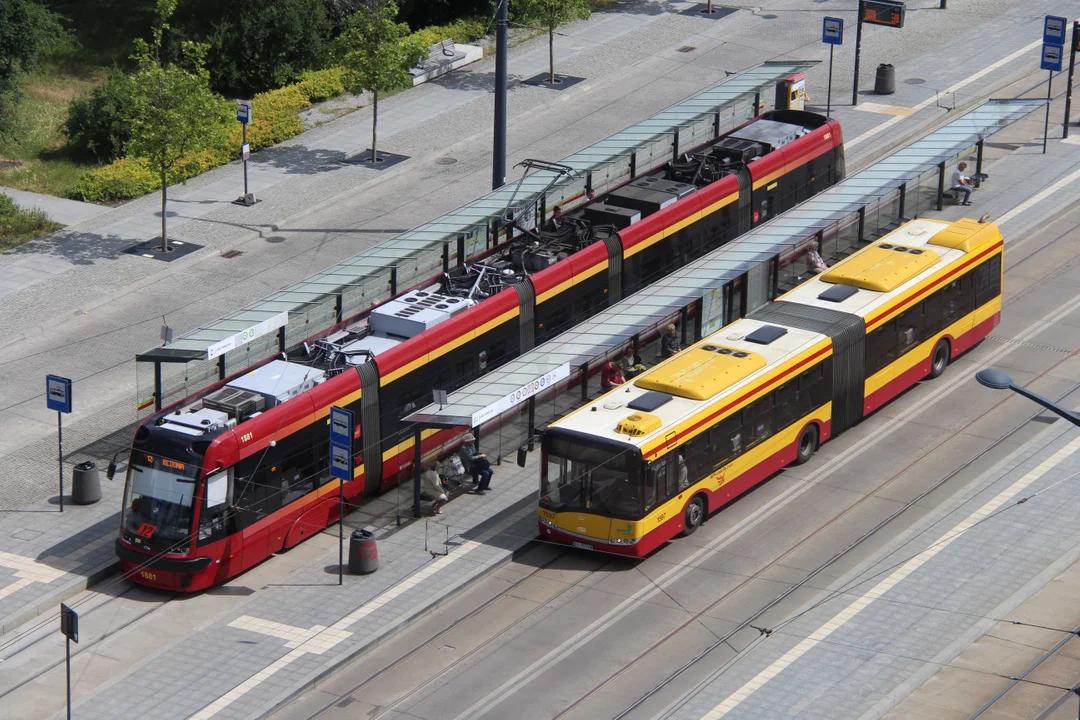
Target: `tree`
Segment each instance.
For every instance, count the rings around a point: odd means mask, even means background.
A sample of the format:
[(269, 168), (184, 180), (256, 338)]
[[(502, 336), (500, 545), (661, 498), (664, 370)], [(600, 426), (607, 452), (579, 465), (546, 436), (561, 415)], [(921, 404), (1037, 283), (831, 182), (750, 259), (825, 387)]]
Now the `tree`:
[(227, 137), (230, 118), (230, 104), (209, 89), (209, 75), (205, 68), (206, 46), (188, 42), (182, 43), (182, 52), (187, 68), (165, 62), (162, 58), (162, 39), (178, 0), (157, 0), (157, 18), (152, 35), (152, 46), (139, 39), (133, 58), (139, 67), (131, 77), (132, 106), (129, 113), (131, 135), (125, 147), (127, 154), (144, 159), (160, 172), (162, 219), (161, 251), (168, 251), (166, 230), (167, 172), (185, 154), (223, 143)]
[(14, 107), (20, 98), (19, 83), (22, 75), (35, 67), (43, 56), (63, 48), (72, 42), (71, 37), (61, 24), (59, 17), (34, 0), (0, 0), (0, 134), (6, 134), (9, 130)]
[(397, 7), (393, 0), (374, 0), (347, 19), (344, 31), (338, 39), (337, 51), (342, 65), (350, 71), (350, 88), (351, 92), (371, 91), (373, 100), (371, 163), (378, 162), (376, 143), (377, 139), (377, 118), (379, 93), (392, 91), (410, 86), (412, 80), (408, 70), (417, 64), (428, 51), (417, 41), (409, 38), (410, 30), (406, 24), (396, 22)]
[(553, 39), (555, 30), (562, 24), (578, 19), (587, 19), (591, 14), (588, 0), (515, 0), (516, 9), (519, 15), (527, 22), (538, 24), (548, 32), (549, 38), (549, 83), (554, 84), (556, 80), (554, 66), (554, 60)]
[(210, 48), (206, 58), (212, 89), (229, 97), (246, 97), (293, 82), (302, 71), (323, 67), (327, 59), (331, 27), (323, 0), (183, 0), (171, 21), (170, 46), (178, 50), (182, 40), (209, 44)]

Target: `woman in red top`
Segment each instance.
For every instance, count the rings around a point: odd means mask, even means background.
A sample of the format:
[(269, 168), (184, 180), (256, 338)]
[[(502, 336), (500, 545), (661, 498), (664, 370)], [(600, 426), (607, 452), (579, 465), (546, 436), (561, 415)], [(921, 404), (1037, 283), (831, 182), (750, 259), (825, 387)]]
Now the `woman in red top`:
[(623, 384), (625, 380), (622, 370), (613, 362), (608, 362), (603, 366), (601, 380), (602, 391), (606, 392), (619, 385)]

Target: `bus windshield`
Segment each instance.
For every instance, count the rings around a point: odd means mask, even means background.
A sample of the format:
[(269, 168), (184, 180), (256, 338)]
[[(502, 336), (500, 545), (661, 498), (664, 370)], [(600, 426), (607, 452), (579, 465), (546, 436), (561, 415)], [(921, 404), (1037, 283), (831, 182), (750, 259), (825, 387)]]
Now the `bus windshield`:
[(641, 459), (630, 448), (606, 447), (591, 447), (576, 439), (557, 437), (552, 434), (545, 438), (546, 458), (542, 467), (540, 506), (554, 512), (585, 512), (620, 519), (639, 519), (642, 515), (642, 497), (639, 468)]
[(138, 537), (154, 549), (175, 552), (185, 552), (189, 546), (192, 529), (193, 500), (199, 468), (195, 465), (136, 451), (132, 454), (125, 491), (122, 526), (124, 531)]

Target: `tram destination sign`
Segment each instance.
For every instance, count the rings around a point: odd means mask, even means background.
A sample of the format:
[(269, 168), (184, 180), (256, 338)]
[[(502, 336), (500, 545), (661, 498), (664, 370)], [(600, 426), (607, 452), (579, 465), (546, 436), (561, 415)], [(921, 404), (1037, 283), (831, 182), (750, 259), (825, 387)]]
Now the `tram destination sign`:
[(862, 23), (880, 25), (897, 28), (903, 28), (905, 13), (905, 3), (892, 0), (861, 0), (859, 8), (859, 18)]

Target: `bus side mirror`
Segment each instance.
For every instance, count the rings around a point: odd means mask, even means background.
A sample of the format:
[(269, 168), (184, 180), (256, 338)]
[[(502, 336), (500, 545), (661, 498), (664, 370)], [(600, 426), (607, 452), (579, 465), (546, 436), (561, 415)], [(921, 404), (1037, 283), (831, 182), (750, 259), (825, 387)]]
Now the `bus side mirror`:
[(528, 445), (523, 445), (518, 448), (517, 453), (517, 466), (524, 468), (526, 463), (528, 451)]

